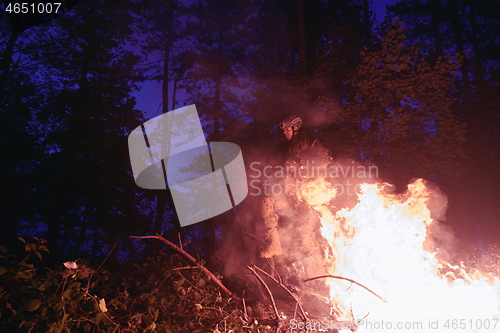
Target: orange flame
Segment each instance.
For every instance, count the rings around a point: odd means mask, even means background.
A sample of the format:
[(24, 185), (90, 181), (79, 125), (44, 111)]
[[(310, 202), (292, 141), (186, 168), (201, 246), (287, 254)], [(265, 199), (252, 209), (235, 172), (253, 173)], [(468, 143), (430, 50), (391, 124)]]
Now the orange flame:
[[(395, 195), (386, 193), (387, 184), (362, 184), (357, 205), (351, 209), (342, 209), (332, 213), (336, 191), (327, 180), (319, 179), (303, 181), (298, 198), (305, 201), (320, 214), (322, 234), (331, 248), (325, 251), (325, 264), (328, 274), (345, 277), (361, 283), (386, 299), (385, 303), (366, 290), (347, 281), (332, 279), (324, 280), (329, 287), (332, 304), (332, 314), (337, 321), (348, 321), (355, 322), (369, 314), (357, 327), (358, 332), (384, 332), (390, 330), (405, 332), (438, 332), (442, 331), (485, 332), (500, 332), (500, 282), (498, 278), (473, 269), (467, 273), (466, 268), (453, 266), (436, 258), (435, 253), (426, 252), (423, 247), (428, 231), (428, 226), (434, 223), (428, 205), (430, 195), (424, 181), (420, 179), (409, 185), (405, 195)], [(446, 267), (448, 274), (441, 273)]]

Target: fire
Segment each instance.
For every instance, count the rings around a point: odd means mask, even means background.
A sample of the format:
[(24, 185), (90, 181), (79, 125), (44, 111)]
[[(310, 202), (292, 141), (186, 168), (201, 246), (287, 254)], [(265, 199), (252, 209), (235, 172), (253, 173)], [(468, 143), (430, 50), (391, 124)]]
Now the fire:
[(327, 180), (319, 178), (303, 182), (298, 198), (307, 202), (320, 215), (322, 236), (328, 241), (330, 248), (325, 250), (325, 266), (328, 274), (349, 278), (365, 286), (384, 298), (386, 303), (366, 290), (347, 281), (329, 278), (324, 281), (329, 285), (332, 304), (332, 314), (336, 321), (357, 323), (361, 319), (366, 317), (358, 326), (348, 328), (362, 332), (384, 332), (389, 330), (409, 332), (437, 332), (441, 331), (488, 332), (500, 331), (500, 282), (498, 278), (473, 270), (467, 271), (465, 267), (453, 266), (436, 258), (436, 253), (425, 252), (424, 247), (430, 225), (438, 222), (433, 220), (428, 206), (430, 193), (423, 180), (418, 180), (408, 186), (407, 192), (403, 195), (388, 194), (388, 184), (362, 184), (356, 207), (332, 212), (336, 191)]

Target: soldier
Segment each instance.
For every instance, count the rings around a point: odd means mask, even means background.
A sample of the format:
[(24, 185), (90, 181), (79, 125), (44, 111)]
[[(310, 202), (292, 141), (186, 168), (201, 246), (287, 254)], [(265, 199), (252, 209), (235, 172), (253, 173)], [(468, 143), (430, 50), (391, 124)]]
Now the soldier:
[[(309, 277), (326, 273), (324, 268), (323, 259), (320, 243), (325, 241), (321, 235), (319, 218), (311, 209), (307, 203), (303, 201), (296, 194), (301, 192), (297, 188), (287, 195), (287, 204), (293, 213), (283, 216), (288, 222), (288, 233), (292, 235), (284, 245), (284, 250), (291, 261), (295, 262), (292, 269), (288, 268), (292, 276)], [(319, 176), (320, 170), (325, 170), (331, 159), (328, 150), (316, 139), (310, 134), (301, 130), (302, 122), (300, 117), (292, 115), (280, 122), (280, 127), (286, 140), (284, 150), (285, 165), (289, 168), (298, 170), (283, 181), (293, 186), (300, 186)]]
[[(316, 215), (312, 214), (306, 202), (300, 202), (298, 197), (291, 191), (280, 196), (266, 197), (260, 198), (258, 202), (258, 225), (260, 229), (259, 238), (263, 240), (261, 250), (259, 254), (261, 258), (266, 258), (274, 272), (274, 257), (283, 254), (285, 248), (285, 261), (294, 262), (298, 265), (303, 265), (304, 273), (299, 275), (309, 275), (317, 273), (323, 268), (320, 248), (318, 240), (319, 236), (319, 221)], [(309, 178), (314, 177), (314, 170), (329, 163), (331, 159), (326, 148), (317, 140), (307, 133), (300, 130), (302, 126), (302, 121), (300, 117), (291, 115), (279, 123), (285, 138), (284, 156), (284, 163), (287, 168), (299, 170), (294, 176), (281, 179), (281, 187), (289, 189), (294, 187), (296, 183), (302, 181), (301, 177)], [(285, 218), (281, 226), (288, 230), (283, 231), (281, 242), (278, 227), (279, 217)]]
[(315, 176), (314, 168), (315, 166), (317, 171), (319, 167), (326, 166), (331, 160), (328, 151), (317, 139), (313, 139), (310, 135), (300, 130), (302, 126), (302, 121), (300, 117), (293, 115), (286, 117), (279, 125), (282, 130), (287, 143), (285, 150), (286, 152), (286, 162), (288, 165), (293, 164), (297, 165), (301, 169), (310, 168), (312, 169), (311, 174), (307, 173), (308, 177), (312, 177)]

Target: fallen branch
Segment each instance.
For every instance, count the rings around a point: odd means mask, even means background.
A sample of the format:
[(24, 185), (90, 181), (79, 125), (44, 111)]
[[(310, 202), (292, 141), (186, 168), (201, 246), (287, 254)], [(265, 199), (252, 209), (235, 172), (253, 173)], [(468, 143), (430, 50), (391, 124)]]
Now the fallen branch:
[(297, 296), (292, 293), (288, 288), (275, 278), (273, 277), (268, 273), (257, 266), (253, 264), (253, 267), (263, 273), (268, 277), (271, 279), (288, 293), (296, 302), (296, 303), (300, 310), (304, 321), (308, 321), (308, 319), (304, 310), (301, 305), (300, 301), (297, 297)]
[(173, 249), (184, 256), (187, 259), (206, 273), (219, 288), (229, 296), (239, 300), (240, 298), (232, 293), (229, 289), (223, 285), (221, 281), (210, 271), (204, 266), (197, 262), (195, 258), (185, 251), (160, 235), (156, 234), (155, 236), (130, 236), (131, 238), (148, 239), (157, 239), (166, 244)]
[(242, 298), (242, 302), (244, 311), (244, 318), (246, 323), (250, 322), (249, 321), (249, 318), (247, 313), (245, 300), (243, 296)]
[(274, 277), (275, 273), (279, 280), (281, 284), (282, 282), (281, 277), (275, 268), (275, 264), (273, 259), (272, 257), (270, 258), (265, 258), (267, 262), (271, 268), (273, 272), (272, 276)]
[(321, 276), (310, 278), (303, 281), (305, 282), (310, 281), (322, 278), (333, 278), (348, 281), (357, 285), (365, 289), (380, 299), (384, 302), (387, 303), (387, 301), (383, 298), (368, 288), (361, 284), (351, 279), (339, 276), (329, 275), (323, 275), (325, 276)]
[(180, 232), (178, 234), (179, 246), (181, 250), (183, 250), (183, 246), (181, 237)]
[(173, 271), (181, 270), (192, 269), (199, 269), (199, 266), (185, 266), (187, 267), (182, 267), (174, 268)]
[(246, 267), (251, 271), (251, 272), (261, 283), (265, 288), (270, 298), (273, 308), (274, 311), (276, 315), (279, 324), (280, 319), (281, 319), (277, 308), (275, 303), (274, 298), (269, 288), (262, 278), (260, 276), (253, 267), (249, 266)]

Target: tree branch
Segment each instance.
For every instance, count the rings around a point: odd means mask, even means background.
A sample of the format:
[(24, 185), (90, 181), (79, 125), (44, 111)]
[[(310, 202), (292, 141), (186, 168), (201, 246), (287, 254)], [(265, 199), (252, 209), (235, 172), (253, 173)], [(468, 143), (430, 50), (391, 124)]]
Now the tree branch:
[(387, 301), (383, 298), (368, 288), (361, 284), (351, 279), (343, 277), (331, 275), (323, 275), (325, 276), (321, 276), (310, 278), (303, 281), (305, 282), (322, 278), (332, 278), (344, 280), (348, 281), (357, 285), (365, 289), (380, 299), (385, 303), (387, 303)]
[(166, 244), (173, 249), (184, 256), (187, 259), (206, 273), (219, 288), (229, 296), (239, 300), (240, 298), (232, 293), (229, 289), (223, 285), (221, 281), (210, 271), (204, 266), (198, 263), (197, 260), (188, 253), (182, 249), (158, 234), (154, 236), (130, 236), (130, 238), (149, 239), (157, 239)]
[(281, 319), (277, 308), (275, 303), (274, 298), (269, 288), (262, 278), (259, 275), (253, 267), (249, 266), (246, 267), (251, 271), (251, 272), (259, 281), (265, 288), (270, 298), (273, 308), (274, 311), (277, 318), (279, 324), (280, 319)]
[(286, 291), (296, 302), (301, 312), (304, 321), (308, 321), (308, 319), (301, 305), (300, 301), (297, 297), (297, 296), (293, 294), (290, 290), (279, 281), (268, 273), (257, 266), (253, 264), (253, 267), (263, 273)]

